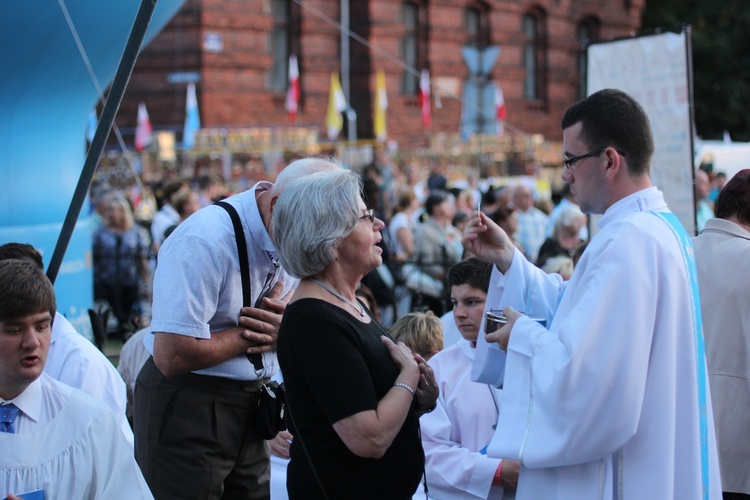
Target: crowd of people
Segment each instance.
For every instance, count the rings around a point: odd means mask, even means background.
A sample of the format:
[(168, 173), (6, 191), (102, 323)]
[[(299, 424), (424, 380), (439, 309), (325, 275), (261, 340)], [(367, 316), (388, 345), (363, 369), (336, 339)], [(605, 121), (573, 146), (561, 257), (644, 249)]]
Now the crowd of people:
[[(746, 283), (723, 264), (750, 268), (750, 169), (739, 172), (716, 194), (715, 215), (692, 242), (649, 177), (654, 146), (649, 121), (639, 104), (624, 92), (603, 89), (571, 107), (562, 119), (566, 191), (555, 209), (543, 211), (530, 184), (486, 185), (469, 180), (464, 189), (452, 189), (436, 165), (424, 181), (384, 160), (359, 175), (331, 157), (293, 160), (272, 182), (261, 180), (236, 195), (209, 188), (215, 184), (174, 181), (163, 186), (164, 203), (147, 230), (134, 221), (132, 200), (120, 191), (102, 188), (94, 199), (102, 223), (94, 232), (95, 296), (109, 304), (117, 321), (116, 335), (127, 338), (117, 370), (56, 312), (54, 290), (42, 271), (42, 257), (32, 246), (13, 242), (0, 247), (0, 491), (13, 499), (43, 491), (44, 498), (271, 499), (394, 498), (747, 498), (750, 493), (750, 449), (742, 439), (750, 421), (745, 415), (750, 339)], [(274, 379), (284, 387), (286, 429), (269, 438), (259, 409)], [(589, 238), (586, 215), (602, 214), (595, 238)], [(488, 311), (505, 320), (494, 332), (484, 330)], [(150, 318), (138, 313), (143, 300), (150, 302)]]
[[(577, 207), (564, 190), (560, 193), (561, 201), (549, 215), (551, 204), (536, 191), (533, 179), (469, 179), (454, 186), (443, 176), (439, 163), (433, 163), (430, 170), (420, 175), (416, 164), (398, 165), (384, 152), (373, 163), (362, 170), (364, 198), (385, 224), (383, 231), (384, 266), (374, 270), (362, 280), (374, 294), (385, 326), (390, 326), (400, 317), (410, 312), (431, 310), (439, 317), (451, 309), (446, 283), (448, 270), (467, 255), (461, 244), (461, 236), (470, 215), (478, 209), (489, 215), (511, 235), (527, 257), (542, 268), (550, 258), (556, 259), (547, 269), (564, 269), (576, 245), (587, 239), (586, 218), (580, 211), (567, 215), (566, 223), (580, 225), (580, 239), (565, 238), (569, 228), (561, 229), (563, 244), (558, 244), (560, 237), (554, 230), (557, 211), (564, 207), (570, 212)], [(161, 245), (179, 224), (199, 209), (236, 194), (220, 177), (204, 175), (196, 179), (182, 179), (171, 175), (153, 187), (115, 188), (105, 182), (97, 183), (92, 190), (92, 205), (96, 227), (93, 235), (94, 296), (101, 310), (106, 308), (116, 320), (116, 327), (110, 324), (106, 333), (127, 340), (138, 328), (148, 326), (150, 316), (151, 285)], [(155, 201), (145, 195), (144, 190), (155, 195)]]

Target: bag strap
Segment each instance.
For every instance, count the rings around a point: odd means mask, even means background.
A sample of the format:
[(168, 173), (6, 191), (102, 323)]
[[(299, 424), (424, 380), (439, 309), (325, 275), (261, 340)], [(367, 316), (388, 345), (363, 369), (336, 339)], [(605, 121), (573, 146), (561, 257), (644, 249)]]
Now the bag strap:
[[(249, 262), (247, 252), (247, 246), (244, 232), (239, 215), (235, 208), (230, 204), (223, 201), (214, 203), (227, 211), (232, 221), (234, 229), (240, 264), (240, 272), (242, 281), (243, 303), (243, 307), (252, 307), (250, 274), (249, 271)], [(246, 354), (247, 358), (254, 366), (256, 373), (261, 373), (263, 370), (263, 363), (262, 354)]]
[(288, 397), (286, 399), (286, 411), (289, 416), (289, 420), (294, 428), (293, 439), (295, 440), (299, 440), (300, 444), (310, 466), (311, 470), (322, 493), (325, 500), (329, 500), (329, 498), (321, 480), (318, 474), (311, 456), (303, 440), (293, 416), (289, 402)]

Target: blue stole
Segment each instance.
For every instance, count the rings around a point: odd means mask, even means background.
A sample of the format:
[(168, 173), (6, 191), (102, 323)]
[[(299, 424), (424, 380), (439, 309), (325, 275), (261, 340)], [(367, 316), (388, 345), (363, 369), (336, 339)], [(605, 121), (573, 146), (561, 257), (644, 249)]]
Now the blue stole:
[(696, 267), (692, 243), (687, 233), (677, 217), (673, 213), (651, 211), (670, 227), (680, 243), (684, 264), (689, 278), (691, 289), (691, 310), (693, 319), (696, 360), (696, 368), (698, 384), (701, 454), (702, 498), (707, 500), (709, 496), (708, 429), (707, 414), (707, 393), (705, 353), (704, 339), (702, 329), (702, 319)]

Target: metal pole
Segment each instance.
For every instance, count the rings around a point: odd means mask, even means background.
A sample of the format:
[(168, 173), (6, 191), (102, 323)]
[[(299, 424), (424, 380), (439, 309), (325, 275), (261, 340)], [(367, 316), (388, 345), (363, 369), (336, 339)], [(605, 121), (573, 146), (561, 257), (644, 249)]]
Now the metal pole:
[(53, 284), (58, 273), (88, 191), (116, 115), (120, 105), (137, 57), (158, 0), (142, 0), (106, 101), (91, 145), (87, 154), (81, 174), (47, 270), (47, 276)]
[(340, 5), (341, 23), (342, 27), (341, 32), (341, 71), (342, 89), (346, 98), (347, 106), (346, 114), (347, 116), (347, 137), (350, 142), (356, 140), (356, 114), (351, 106), (350, 65), (350, 43), (349, 34), (350, 28), (349, 24), (350, 20), (349, 0), (341, 0)]

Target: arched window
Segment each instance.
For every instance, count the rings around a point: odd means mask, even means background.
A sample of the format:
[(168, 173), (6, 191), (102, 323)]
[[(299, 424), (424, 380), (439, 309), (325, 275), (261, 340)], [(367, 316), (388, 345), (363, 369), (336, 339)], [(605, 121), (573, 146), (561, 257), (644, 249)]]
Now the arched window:
[[(427, 60), (426, 54), (427, 36), (426, 8), (419, 2), (408, 1), (403, 3), (401, 13), (404, 32), (401, 42), (401, 57), (405, 64), (419, 72), (426, 68)], [(401, 81), (401, 89), (404, 94), (411, 95), (416, 95), (419, 87), (419, 76), (404, 70)]]
[(481, 49), (485, 48), (491, 44), (491, 35), (489, 19), (489, 8), (484, 2), (477, 2), (467, 8), (464, 12), (464, 26), (468, 36), (467, 45), (475, 46)]
[(269, 52), (272, 57), (272, 65), (268, 77), (267, 84), (270, 91), (285, 91), (288, 83), (288, 66), (290, 54), (295, 54), (299, 57), (299, 22), (298, 9), (294, 3), (289, 0), (271, 0), (270, 4), (273, 26), (269, 34)]
[(535, 9), (523, 16), (522, 21), (523, 41), (523, 65), (525, 70), (524, 87), (524, 97), (528, 100), (546, 100), (546, 29), (544, 12), (539, 9)]
[(592, 16), (580, 21), (577, 27), (577, 38), (580, 44), (578, 71), (579, 79), (579, 97), (583, 98), (586, 97), (587, 47), (590, 42), (598, 39), (599, 35), (600, 21), (596, 18)]

